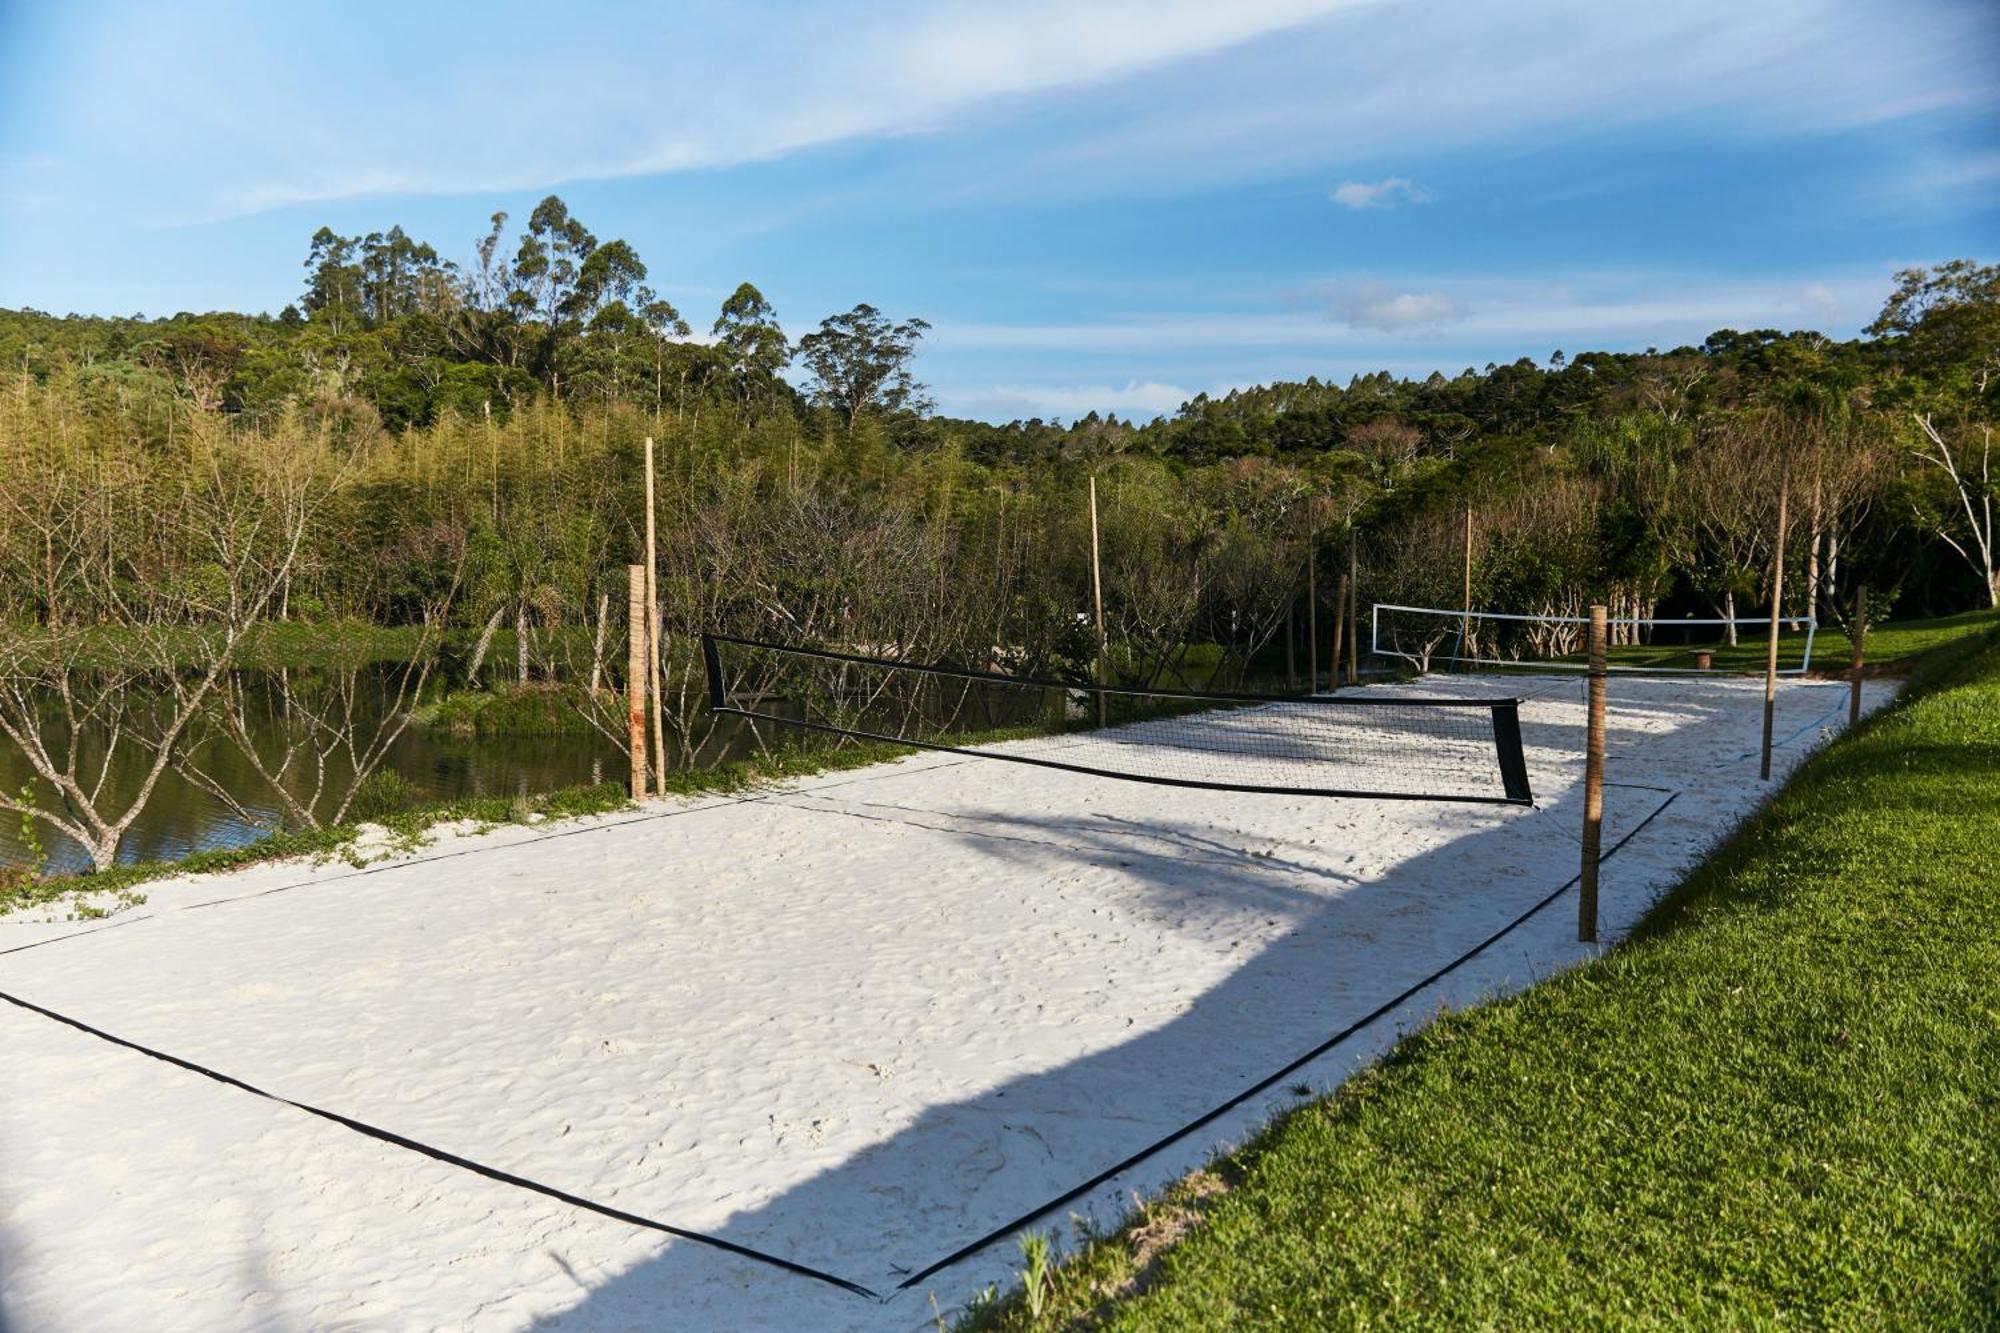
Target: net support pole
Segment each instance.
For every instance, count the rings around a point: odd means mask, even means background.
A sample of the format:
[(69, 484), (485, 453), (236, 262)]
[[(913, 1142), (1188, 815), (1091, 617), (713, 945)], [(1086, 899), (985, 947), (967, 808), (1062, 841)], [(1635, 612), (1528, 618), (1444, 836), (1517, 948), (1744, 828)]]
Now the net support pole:
[(1789, 472), (1781, 481), (1772, 565), (1769, 627), (1768, 631), (1761, 752), (1760, 780), (1771, 778), (1783, 574), (1788, 515)]
[(1584, 812), (1579, 880), (1578, 941), (1592, 944), (1597, 939), (1598, 915), (1598, 876), (1601, 850), (1605, 749), (1607, 608), (1599, 604), (1590, 608), (1588, 667)]
[(645, 571), (647, 686), (651, 716), (651, 738), (654, 780), (660, 794), (665, 795), (666, 769), (662, 716), (663, 674), (660, 638), (660, 609), (658, 585), (655, 504), (655, 445), (651, 435), (645, 437), (645, 511), (646, 529), (645, 546), (646, 562)]
[(1316, 561), (1316, 534), (1308, 539), (1307, 581), (1308, 585), (1308, 668), (1309, 674), (1308, 693), (1317, 693), (1320, 688), (1320, 675), (1318, 669), (1318, 637)]
[[(1106, 667), (1107, 641), (1103, 605), (1100, 558), (1100, 545), (1096, 481), (1094, 473), (1089, 479), (1089, 505), (1091, 548), (1091, 567), (1097, 643), (1096, 668), (1097, 683), (1101, 686), (1108, 683)], [(1100, 693), (1097, 697), (1098, 724), (1101, 728), (1106, 721), (1104, 695)]]
[(1332, 651), (1328, 683), (1330, 689), (1338, 687), (1345, 635), (1352, 635), (1356, 629), (1347, 621), (1347, 607), (1349, 592), (1348, 576), (1344, 573), (1338, 578), (1335, 613), (1332, 640)]
[(646, 726), (645, 692), (646, 686), (645, 571), (641, 564), (628, 565), (628, 649), (626, 687), (628, 711), (628, 747), (630, 759), (629, 787), (632, 800), (642, 800), (647, 793)]
[(1867, 623), (1867, 590), (1864, 584), (1856, 588), (1851, 649), (1849, 720), (1850, 727), (1859, 723), (1862, 709), (1862, 681)]

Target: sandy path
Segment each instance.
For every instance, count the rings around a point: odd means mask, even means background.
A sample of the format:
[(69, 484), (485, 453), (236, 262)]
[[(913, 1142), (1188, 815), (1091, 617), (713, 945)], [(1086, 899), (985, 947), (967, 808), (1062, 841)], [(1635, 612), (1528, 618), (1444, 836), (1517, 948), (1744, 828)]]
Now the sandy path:
[[(1426, 684), (1422, 689), (1534, 693), (1521, 712), (1539, 810), (1340, 801), (1178, 791), (938, 754), (803, 783), (781, 794), (440, 847), (427, 858), (357, 872), (280, 866), (156, 890), (147, 910), (114, 928), (40, 927), (1, 934), (0, 990), (180, 1058), (602, 1204), (768, 1253), (881, 1292), (1175, 1130), (1512, 921), (1575, 873), (1580, 681)], [(0, 1306), (27, 1327), (178, 1326), (514, 1326), (554, 1315), (582, 1327), (643, 1324), (908, 1327), (1006, 1272), (1008, 1249), (995, 1246), (884, 1304), (495, 1183), (0, 1005), (9, 1060), (0, 1109)], [(1615, 933), (1756, 801), (1757, 682), (1615, 681), (1608, 843), (1646, 824), (1605, 871), (1606, 923)], [(1559, 903), (1404, 1008), (1403, 1022), (1574, 962), (1573, 911)], [(1169, 1179), (1291, 1098), (1290, 1081), (1066, 1207), (1110, 1220), (1127, 1192)], [(1845, 700), (1841, 687), (1791, 685), (1780, 696), (1781, 763), (1790, 766)], [(1321, 1087), (1394, 1039), (1396, 1020), (1376, 1023), (1298, 1076)]]

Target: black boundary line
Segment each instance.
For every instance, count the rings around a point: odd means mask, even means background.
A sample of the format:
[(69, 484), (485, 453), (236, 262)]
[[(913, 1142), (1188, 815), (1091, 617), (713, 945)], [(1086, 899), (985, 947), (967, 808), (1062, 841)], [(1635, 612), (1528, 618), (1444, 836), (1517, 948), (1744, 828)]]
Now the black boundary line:
[(881, 1295), (859, 1284), (809, 1266), (714, 1236), (628, 1212), (470, 1159), (383, 1128), (319, 1107), (289, 1099), (232, 1076), (112, 1033), (2, 991), (0, 1000), (94, 1037), (264, 1099), (340, 1125), (369, 1137), (498, 1182), (533, 1192), (586, 1211), (704, 1245), (825, 1283), (879, 1301)]
[[(715, 1236), (622, 1210), (483, 1163), (340, 1113), (278, 1095), (245, 1080), (118, 1035), (6, 992), (0, 992), (0, 1001), (120, 1047), (439, 1162), (615, 1220), (709, 1247), (809, 1279), (882, 1303), (892, 1295), (812, 1267)], [(1562, 896), (1579, 878), (1573, 876), (1493, 934), (1292, 1061), (1197, 1118), (1095, 1176), (921, 1270), (898, 1285), (897, 1291), (906, 1290), (1015, 1232), (1038, 1217), (1094, 1189), (1259, 1094), (1365, 1028), (1489, 948)], [(1676, 790), (1600, 857), (1600, 864), (1618, 852), (1679, 797)]]
[[(1210, 1110), (1071, 1189), (1043, 1203), (928, 1266), (897, 1285), (897, 1291), (907, 1290), (1016, 1232), (1043, 1215), (1079, 1198), (1265, 1091), (1400, 1006), (1504, 938), (1561, 897), (1579, 881), (1580, 871), (1485, 939), (1295, 1059)], [(1598, 858), (1600, 864), (1614, 855), (1676, 800), (1682, 792), (1675, 791)]]
[[(0, 1000), (101, 1040), (451, 1166), (618, 1221), (704, 1245), (882, 1303), (889, 1296), (827, 1272), (718, 1237), (622, 1210), (482, 1163), (334, 1111), (286, 1098), (233, 1076), (115, 1034), (6, 992), (0, 992)], [(898, 1284), (897, 1292), (908, 1289), (1015, 1232), (1038, 1217), (1093, 1190), (1244, 1103), (1348, 1039), (1481, 954), (1560, 898), (1581, 876), (1573, 876), (1488, 937), (1292, 1061), (1207, 1112), (1095, 1176), (943, 1258)], [(563, 830), (520, 842), (472, 848), (363, 869), (322, 880), (301, 881), (247, 895), (186, 905), (177, 911), (217, 906), (443, 860), (733, 805), (762, 802), (791, 792), (770, 792), (735, 800)], [(1680, 796), (1675, 790), (1599, 858), (1600, 865), (1621, 850)], [(2, 955), (97, 934), (112, 925), (2, 950)], [(827, 788), (851, 785), (872, 778), (827, 784)], [(1636, 784), (1612, 784), (1639, 789), (1665, 791)], [(161, 919), (153, 915), (117, 925)]]

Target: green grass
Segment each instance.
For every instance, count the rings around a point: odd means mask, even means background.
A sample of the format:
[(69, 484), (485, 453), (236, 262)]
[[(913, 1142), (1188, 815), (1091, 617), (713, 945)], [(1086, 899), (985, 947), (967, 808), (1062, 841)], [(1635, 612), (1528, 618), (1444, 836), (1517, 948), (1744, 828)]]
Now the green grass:
[[(1035, 1319), (1020, 1295), (974, 1307), (969, 1328), (1680, 1327), (2000, 1328), (2000, 631), (1931, 650), (1902, 701), (1809, 760), (1778, 797), (1682, 883), (1623, 947), (1512, 998), (1441, 1018), (1333, 1094), (1284, 1118), (1247, 1146), (1145, 1205), (1124, 1230), (1089, 1244), (1043, 1281)], [(1902, 628), (1893, 651), (1914, 651), (1946, 621)]]
[[(1944, 643), (2000, 625), (2000, 611), (1985, 610), (1932, 619), (1886, 623), (1870, 627), (1864, 644), (1868, 669), (1897, 669)], [(1765, 628), (1748, 617), (1739, 624), (1739, 645), (1715, 647), (1715, 669), (1762, 672), (1766, 662), (1767, 640)], [(1840, 674), (1848, 670), (1852, 642), (1843, 627), (1822, 625), (1814, 635), (1811, 668), (1815, 673)], [(1653, 662), (1678, 667), (1690, 666), (1689, 649), (1673, 644), (1613, 647), (1608, 654), (1611, 662), (1635, 665)], [(1803, 631), (1785, 633), (1780, 640), (1780, 669), (1796, 668), (1803, 649)]]

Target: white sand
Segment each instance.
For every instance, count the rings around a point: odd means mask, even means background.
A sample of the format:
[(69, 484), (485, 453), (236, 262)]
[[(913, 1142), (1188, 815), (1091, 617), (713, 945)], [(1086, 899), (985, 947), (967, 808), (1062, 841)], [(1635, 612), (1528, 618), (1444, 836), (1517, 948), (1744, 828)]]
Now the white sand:
[[(941, 754), (799, 783), (779, 794), (651, 807), (643, 814), (461, 837), (367, 870), (287, 864), (147, 886), (148, 904), (107, 922), (0, 925), (0, 991), (246, 1082), (614, 1208), (769, 1253), (885, 1294), (883, 1302), (498, 1182), (0, 1004), (0, 1315), (18, 1329), (428, 1327), (918, 1328), (1012, 1271), (1014, 1247), (1004, 1240), (902, 1292), (898, 1283), (1205, 1113), (1466, 951), (1575, 874), (1580, 813), (1580, 680), (1431, 681), (1403, 691), (1519, 693), (1538, 810), (1179, 791)], [(1768, 793), (1756, 775), (1759, 681), (1614, 679), (1606, 843), (1645, 827), (1603, 867), (1605, 937), (1626, 931), (1665, 886)], [(1578, 962), (1573, 890), (1490, 949), (1274, 1087), (1036, 1223), (1060, 1231), (1072, 1213), (1114, 1223), (1133, 1192), (1156, 1189), (1297, 1098), (1294, 1083), (1323, 1091), (1426, 1017)], [(1779, 699), (1780, 768), (1788, 769), (1845, 714), (1845, 686), (1786, 684)]]

